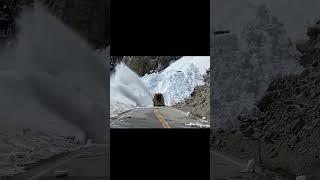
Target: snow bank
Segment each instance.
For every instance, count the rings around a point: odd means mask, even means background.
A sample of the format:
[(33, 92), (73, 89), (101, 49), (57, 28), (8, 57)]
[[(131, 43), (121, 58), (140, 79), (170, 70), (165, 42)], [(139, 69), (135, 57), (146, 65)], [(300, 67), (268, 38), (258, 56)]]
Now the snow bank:
[(186, 125), (192, 127), (206, 128), (210, 128), (210, 122), (198, 122), (194, 123), (188, 123), (184, 125)]
[(190, 97), (190, 95), (196, 86), (204, 84), (203, 76), (210, 67), (210, 56), (199, 56), (195, 57), (187, 56), (181, 58), (159, 73), (148, 74), (142, 77), (142, 79), (151, 93), (160, 93), (164, 94), (165, 103), (169, 106), (182, 101), (186, 98)]
[(0, 144), (1, 153), (0, 151), (0, 176), (4, 176), (13, 175), (25, 172), (24, 168), (37, 162), (41, 160), (47, 159), (55, 155), (72, 151), (80, 148), (80, 145), (77, 141), (76, 137), (67, 137), (44, 132), (36, 131), (29, 129), (24, 129), (20, 131), (13, 135), (9, 135), (0, 133), (0, 138), (2, 141)]

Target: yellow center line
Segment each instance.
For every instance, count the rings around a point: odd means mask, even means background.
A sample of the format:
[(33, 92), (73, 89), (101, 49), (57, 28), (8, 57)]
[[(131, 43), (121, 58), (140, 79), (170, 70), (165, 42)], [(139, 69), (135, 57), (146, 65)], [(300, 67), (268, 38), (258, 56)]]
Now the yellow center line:
[(160, 122), (164, 128), (170, 128), (172, 127), (168, 124), (169, 123), (165, 121), (163, 117), (156, 109), (157, 108), (154, 108), (154, 112)]

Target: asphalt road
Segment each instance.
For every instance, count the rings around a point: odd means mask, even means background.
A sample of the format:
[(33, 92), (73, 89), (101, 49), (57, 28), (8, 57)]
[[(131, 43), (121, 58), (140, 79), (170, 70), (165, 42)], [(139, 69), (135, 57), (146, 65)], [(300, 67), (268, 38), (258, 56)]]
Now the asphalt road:
[(175, 108), (166, 106), (161, 107), (139, 108), (134, 109), (123, 113), (115, 117), (111, 118), (110, 122), (111, 128), (191, 128), (193, 127), (185, 124), (198, 122), (201, 121), (193, 117), (187, 116), (187, 113), (181, 111)]
[(278, 174), (274, 172), (272, 172), (262, 168), (262, 169), (257, 166), (255, 166), (255, 173), (250, 173), (243, 171), (246, 169), (247, 163), (242, 160), (238, 159), (234, 157), (230, 157), (226, 155), (214, 151), (210, 151), (210, 180), (262, 180), (267, 179), (286, 180), (291, 179), (293, 178), (288, 178)]
[(25, 173), (15, 177), (9, 178), (7, 180), (19, 180), (21, 179), (28, 180), (57, 179), (56, 174), (57, 172), (61, 172), (63, 171), (69, 174), (61, 179), (69, 180), (67, 179), (95, 180), (110, 180), (110, 167), (109, 169), (110, 161), (110, 150), (108, 145), (102, 144), (100, 145), (93, 145), (79, 149), (73, 152), (63, 155), (59, 157), (49, 159), (36, 165), (37, 166), (32, 167)]
[(210, 180), (220, 180), (235, 179), (239, 180), (246, 179), (246, 174), (239, 172), (245, 168), (246, 164), (233, 159), (213, 151), (211, 151), (210, 154), (210, 169), (211, 167), (210, 176)]

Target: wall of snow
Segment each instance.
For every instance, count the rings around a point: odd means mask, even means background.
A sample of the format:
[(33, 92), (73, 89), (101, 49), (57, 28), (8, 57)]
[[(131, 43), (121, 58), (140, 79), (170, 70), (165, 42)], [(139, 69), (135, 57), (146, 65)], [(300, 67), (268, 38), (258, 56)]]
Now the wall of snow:
[(142, 77), (142, 79), (152, 94), (156, 93), (160, 93), (164, 94), (165, 104), (170, 106), (178, 102), (180, 102), (189, 97), (195, 87), (204, 84), (203, 80), (203, 76), (210, 67), (210, 56), (186, 56), (171, 64), (171, 65), (159, 73), (155, 73), (146, 75)]

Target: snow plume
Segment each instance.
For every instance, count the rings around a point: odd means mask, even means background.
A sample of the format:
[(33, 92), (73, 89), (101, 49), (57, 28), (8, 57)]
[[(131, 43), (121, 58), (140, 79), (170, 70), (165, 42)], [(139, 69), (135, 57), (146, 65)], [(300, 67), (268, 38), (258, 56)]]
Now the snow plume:
[(108, 143), (109, 122), (105, 119), (105, 107), (108, 102), (106, 93), (107, 79), (104, 66), (106, 58), (97, 56), (94, 50), (79, 36), (41, 7), (36, 7), (34, 11), (24, 12), (18, 22), (19, 28), (16, 41), (10, 46), (0, 52), (0, 123), (0, 176), (17, 173), (25, 166), (55, 155), (73, 150), (79, 146), (78, 140), (83, 144), (87, 138), (97, 143)]
[(116, 116), (120, 112), (131, 109), (136, 106), (148, 106), (152, 105), (152, 95), (142, 80), (129, 68), (123, 63), (121, 63), (116, 66), (115, 73), (111, 77), (110, 92), (111, 108), (110, 110), (111, 116)]
[[(54, 131), (58, 134), (62, 134), (62, 127), (67, 126), (64, 124), (71, 124), (82, 130), (91, 139), (97, 142), (104, 141), (107, 133), (109, 124), (105, 119), (105, 107), (108, 101), (105, 91), (107, 86), (107, 79), (104, 68), (106, 59), (96, 55), (96, 53), (85, 40), (71, 30), (55, 17), (51, 15), (43, 7), (37, 6), (33, 9), (26, 9), (18, 21), (19, 30), (17, 35), (17, 39), (14, 44), (1, 52), (0, 70), (0, 82), (1, 97), (2, 101), (0, 103), (2, 127), (7, 129), (4, 122), (8, 120), (17, 127), (24, 124), (31, 128), (35, 128), (46, 131)], [(56, 124), (47, 122), (52, 119), (56, 120)], [(12, 87), (5, 83), (13, 84), (17, 86)], [(21, 102), (29, 102), (25, 105)], [(60, 126), (53, 126), (58, 123)], [(23, 80), (23, 84), (18, 80)], [(66, 131), (72, 133), (70, 129)]]

